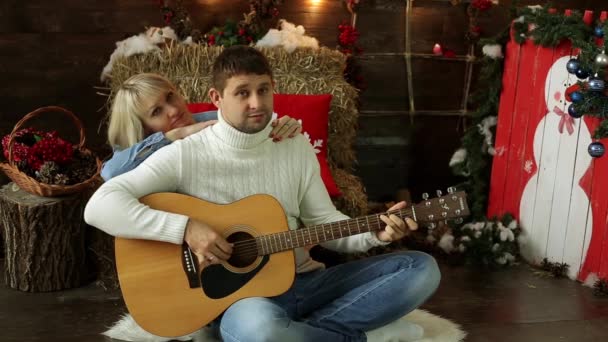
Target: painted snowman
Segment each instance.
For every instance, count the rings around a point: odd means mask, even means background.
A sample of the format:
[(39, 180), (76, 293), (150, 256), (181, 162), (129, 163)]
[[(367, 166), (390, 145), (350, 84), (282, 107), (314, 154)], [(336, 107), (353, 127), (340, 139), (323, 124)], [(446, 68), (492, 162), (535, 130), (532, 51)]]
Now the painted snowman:
[(566, 64), (571, 57), (565, 56), (556, 60), (548, 72), (545, 83), (545, 102), (547, 106), (547, 113), (540, 121), (535, 131), (533, 145), (533, 160), (525, 160), (524, 172), (533, 173), (533, 162), (537, 167), (524, 189), (520, 203), (520, 222), (523, 229), (523, 237), (521, 247), (522, 256), (529, 261), (538, 264), (546, 257), (549, 261), (566, 263), (570, 266), (568, 274), (571, 279), (576, 278), (589, 245), (593, 223), (589, 197), (579, 182), (591, 164), (591, 157), (587, 152), (587, 147), (592, 141), (590, 132), (584, 120), (571, 117), (568, 113), (568, 106), (572, 103), (566, 99), (566, 89), (577, 81), (576, 76), (567, 73)]

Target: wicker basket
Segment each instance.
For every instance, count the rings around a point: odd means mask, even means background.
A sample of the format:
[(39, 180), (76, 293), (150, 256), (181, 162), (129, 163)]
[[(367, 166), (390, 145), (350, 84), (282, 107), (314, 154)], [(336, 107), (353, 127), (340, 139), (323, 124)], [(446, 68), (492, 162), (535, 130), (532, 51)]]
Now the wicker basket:
[(10, 134), (8, 148), (8, 163), (0, 163), (0, 170), (4, 171), (7, 176), (23, 190), (35, 195), (46, 197), (54, 197), (72, 194), (91, 188), (99, 184), (100, 180), (99, 174), (101, 169), (101, 161), (95, 156), (97, 171), (92, 177), (85, 181), (77, 184), (69, 185), (53, 185), (39, 182), (35, 179), (20, 171), (15, 164), (13, 157), (12, 150), (14, 142), (14, 136), (22, 127), (26, 121), (43, 113), (50, 112), (61, 112), (69, 116), (78, 128), (80, 135), (80, 140), (77, 148), (83, 153), (92, 155), (92, 152), (84, 147), (85, 139), (84, 129), (80, 120), (71, 112), (61, 107), (55, 106), (42, 107), (26, 115), (17, 123)]

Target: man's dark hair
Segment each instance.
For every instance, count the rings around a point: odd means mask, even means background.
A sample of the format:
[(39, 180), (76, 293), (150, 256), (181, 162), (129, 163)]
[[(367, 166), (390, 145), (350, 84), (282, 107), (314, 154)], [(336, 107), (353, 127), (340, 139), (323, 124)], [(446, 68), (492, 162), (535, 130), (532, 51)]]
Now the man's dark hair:
[(215, 61), (212, 68), (212, 86), (222, 94), (228, 79), (234, 76), (247, 74), (266, 75), (273, 77), (269, 63), (265, 56), (258, 50), (252, 47), (243, 45), (236, 45), (224, 49), (218, 56)]

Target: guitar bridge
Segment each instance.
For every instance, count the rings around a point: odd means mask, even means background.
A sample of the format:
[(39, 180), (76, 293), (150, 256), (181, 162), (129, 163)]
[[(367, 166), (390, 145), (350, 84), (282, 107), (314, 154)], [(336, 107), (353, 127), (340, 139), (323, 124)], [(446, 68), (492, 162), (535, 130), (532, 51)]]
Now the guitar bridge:
[(201, 286), (199, 277), (198, 276), (198, 261), (187, 244), (182, 244), (182, 252), (181, 256), (183, 269), (186, 274), (190, 288), (197, 288)]

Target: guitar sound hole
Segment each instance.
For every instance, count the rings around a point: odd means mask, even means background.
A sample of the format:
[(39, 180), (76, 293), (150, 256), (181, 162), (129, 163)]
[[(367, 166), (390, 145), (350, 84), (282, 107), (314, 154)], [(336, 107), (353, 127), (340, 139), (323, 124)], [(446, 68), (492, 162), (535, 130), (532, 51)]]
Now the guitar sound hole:
[(258, 258), (257, 252), (257, 248), (254, 237), (248, 233), (242, 232), (237, 232), (228, 236), (227, 241), (231, 243), (234, 243), (233, 252), (228, 262), (231, 266), (242, 268), (250, 265)]

